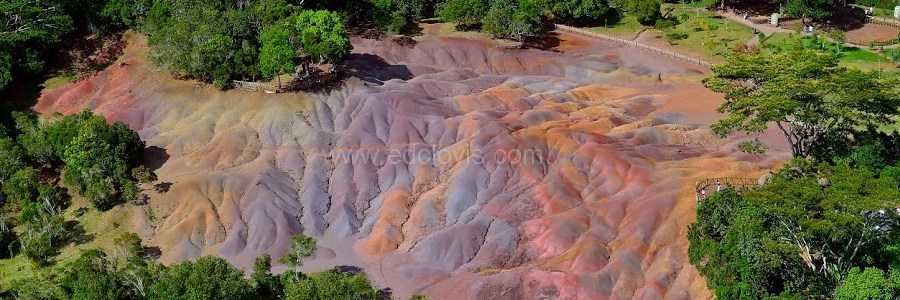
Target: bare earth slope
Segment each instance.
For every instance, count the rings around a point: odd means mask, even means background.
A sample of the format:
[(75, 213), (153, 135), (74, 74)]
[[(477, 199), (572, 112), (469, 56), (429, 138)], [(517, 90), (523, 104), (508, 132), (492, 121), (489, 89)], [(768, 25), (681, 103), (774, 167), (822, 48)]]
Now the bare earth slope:
[(163, 250), (163, 261), (169, 263), (209, 254), (222, 256), (241, 266), (249, 266), (258, 254), (282, 255), (292, 235), (302, 232), (319, 240), (320, 248), (305, 268), (313, 271), (337, 265), (359, 265), (379, 286), (392, 288), (399, 299), (421, 292), (433, 299), (693, 299), (710, 297), (702, 279), (687, 261), (686, 227), (694, 218), (693, 181), (707, 176), (758, 176), (782, 157), (752, 157), (735, 153), (732, 141), (716, 140), (705, 125), (714, 118), (719, 97), (698, 85), (699, 67), (660, 58), (635, 50), (564, 35), (556, 51), (501, 49), (487, 40), (427, 36), (415, 47), (404, 47), (388, 41), (353, 40), (356, 48), (350, 62), (361, 74), (330, 94), (270, 94), (218, 90), (172, 79), (143, 60), (146, 48), (139, 37), (131, 36), (127, 54), (115, 65), (92, 78), (43, 93), (36, 111), (70, 113), (89, 108), (130, 125), (151, 145), (164, 149), (150, 155), (161, 181), (173, 184), (167, 193), (148, 192), (152, 200), (144, 215), (134, 218), (135, 231)]

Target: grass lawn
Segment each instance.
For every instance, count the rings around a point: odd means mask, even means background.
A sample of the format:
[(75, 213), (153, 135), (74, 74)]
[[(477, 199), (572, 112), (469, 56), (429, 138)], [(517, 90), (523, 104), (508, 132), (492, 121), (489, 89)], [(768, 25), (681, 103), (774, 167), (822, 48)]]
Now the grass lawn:
[(673, 6), (671, 15), (679, 21), (674, 27), (659, 30), (655, 30), (659, 36), (667, 40), (675, 48), (686, 53), (701, 57), (714, 63), (723, 61), (724, 55), (730, 52), (736, 45), (747, 42), (754, 37), (753, 29), (742, 24), (728, 20), (708, 11), (687, 7)]
[[(79, 226), (84, 230), (85, 241), (77, 244), (69, 244), (62, 247), (55, 259), (58, 265), (62, 265), (77, 258), (81, 250), (98, 248), (111, 251), (115, 246), (114, 239), (122, 234), (127, 232), (130, 227), (131, 210), (136, 208), (130, 205), (119, 205), (108, 211), (100, 212), (93, 208), (87, 209), (82, 215), (76, 216), (79, 208), (87, 207), (87, 202), (79, 197), (73, 197), (73, 204), (64, 212), (65, 220), (70, 221), (77, 221)], [(33, 276), (38, 272), (45, 271), (55, 267), (51, 266), (40, 268), (21, 254), (9, 259), (0, 259), (0, 293), (9, 290), (13, 282)]]
[(635, 34), (646, 27), (642, 25), (638, 22), (636, 17), (629, 15), (625, 15), (614, 24), (610, 24), (605, 26), (592, 27), (586, 28), (587, 30), (611, 36), (627, 39), (633, 38)]
[[(888, 70), (897, 70), (896, 65), (884, 55), (865, 49), (853, 47), (843, 47), (841, 50), (840, 62), (844, 66), (856, 68), (864, 70), (875, 70), (879, 69)], [(813, 38), (803, 38), (798, 34), (775, 33), (770, 37), (766, 38), (763, 43), (763, 48), (769, 51), (773, 51), (777, 49), (786, 49), (794, 47), (808, 47), (819, 48), (823, 45), (828, 49), (833, 51), (836, 45), (822, 40), (815, 41)]]
[(61, 73), (57, 75), (46, 80), (43, 84), (44, 89), (53, 89), (69, 83), (75, 80), (75, 75), (69, 74)]

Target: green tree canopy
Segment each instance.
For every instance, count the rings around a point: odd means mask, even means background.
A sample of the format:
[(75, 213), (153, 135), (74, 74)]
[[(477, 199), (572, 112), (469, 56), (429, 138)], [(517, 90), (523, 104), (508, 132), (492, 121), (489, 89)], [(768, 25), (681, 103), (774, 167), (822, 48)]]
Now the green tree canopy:
[(270, 78), (276, 75), (295, 69), (299, 60), (303, 63), (304, 69), (308, 70), (308, 63), (337, 63), (343, 60), (350, 52), (352, 48), (344, 27), (343, 18), (335, 13), (322, 10), (314, 11), (304, 10), (274, 25), (265, 28), (260, 35), (262, 46), (260, 51), (259, 68), (263, 75)]
[(333, 12), (322, 10), (315, 11), (304, 11), (294, 15), (287, 19), (288, 24), (292, 26), (299, 38), (299, 42), (303, 54), (309, 57), (312, 62), (319, 63), (336, 63), (341, 61), (348, 55), (352, 49), (345, 27), (343, 18), (338, 14)]
[(221, 258), (215, 257), (202, 257), (194, 261), (184, 262), (170, 267), (163, 272), (158, 279), (149, 289), (148, 298), (153, 299), (251, 299), (254, 293), (252, 287), (244, 278), (243, 273)]
[(484, 0), (448, 0), (440, 5), (438, 9), (438, 16), (445, 21), (457, 23), (457, 27), (466, 29), (474, 27), (480, 24), (484, 18), (489, 8), (489, 2)]
[(725, 101), (718, 110), (726, 115), (711, 126), (716, 133), (724, 136), (736, 131), (761, 132), (773, 124), (783, 132), (795, 156), (804, 157), (810, 155), (828, 160), (841, 146), (850, 145), (854, 135), (872, 130), (892, 122), (891, 117), (897, 114), (897, 109), (900, 104), (895, 77), (880, 73), (851, 70), (838, 66), (838, 58), (834, 55), (811, 50), (800, 49), (770, 54), (736, 54), (729, 57), (726, 63), (713, 67), (713, 76), (703, 82), (712, 90), (725, 94)]
[(66, 148), (63, 160), (65, 164), (63, 179), (67, 186), (88, 198), (94, 206), (100, 209), (109, 209), (121, 200), (129, 201), (134, 199), (137, 195), (136, 183), (131, 177), (131, 169), (136, 166), (145, 145), (136, 133), (120, 122), (109, 125), (102, 116), (92, 115), (82, 121), (78, 130), (78, 135), (71, 140)]
[[(900, 241), (900, 214), (895, 209), (900, 203), (900, 167), (882, 164), (882, 168), (872, 168), (869, 154), (856, 153), (836, 159), (837, 163), (815, 163), (798, 159), (778, 172), (768, 184), (739, 194), (730, 190), (717, 193), (698, 204), (696, 223), (690, 225), (688, 232), (690, 262), (696, 266), (719, 299), (758, 299), (772, 297), (822, 298), (831, 296), (833, 290), (847, 277), (846, 289), (857, 289), (859, 280), (850, 270), (855, 267), (872, 267), (885, 270), (900, 262), (897, 246)], [(893, 155), (887, 156), (882, 152), (876, 155), (886, 161), (894, 161)], [(857, 152), (871, 151), (859, 148)]]
[(43, 53), (54, 46), (62, 36), (73, 29), (72, 19), (57, 1), (29, 0), (0, 0), (0, 89), (4, 88), (13, 78), (13, 74), (20, 72), (34, 74), (43, 71), (45, 64)]
[(314, 273), (296, 282), (290, 282), (285, 285), (284, 299), (293, 300), (320, 300), (337, 299), (354, 300), (358, 299), (363, 300), (371, 300), (376, 299), (377, 292), (372, 286), (366, 277), (362, 275), (352, 274), (335, 270), (325, 271), (327, 272)]
[(823, 19), (831, 16), (836, 4), (833, 0), (787, 0), (784, 6), (784, 13), (788, 15), (804, 19), (809, 18), (817, 20)]
[(538, 4), (533, 0), (496, 0), (492, 2), (483, 22), (483, 30), (499, 38), (509, 38), (520, 42), (524, 42), (529, 38), (540, 36), (546, 33), (543, 23), (542, 11)]
[(285, 23), (281, 23), (264, 28), (260, 36), (261, 47), (259, 58), (259, 70), (264, 77), (271, 78), (277, 75), (287, 72), (292, 71), (296, 68), (299, 45), (299, 41), (295, 38), (293, 28)]
[(88, 250), (83, 252), (75, 261), (68, 264), (65, 268), (61, 281), (61, 285), (66, 292), (70, 295), (71, 299), (125, 299), (128, 294), (128, 287), (121, 282), (115, 271), (111, 269), (105, 253), (99, 250)]
[(900, 275), (897, 270), (892, 268), (889, 275), (877, 268), (866, 268), (860, 271), (860, 268), (854, 267), (849, 272), (844, 280), (839, 287), (835, 290), (834, 299), (841, 300), (887, 300), (894, 299), (900, 295)]
[(608, 1), (604, 0), (553, 0), (544, 2), (544, 4), (560, 22), (571, 24), (584, 24), (597, 22), (607, 17), (614, 12), (610, 7)]

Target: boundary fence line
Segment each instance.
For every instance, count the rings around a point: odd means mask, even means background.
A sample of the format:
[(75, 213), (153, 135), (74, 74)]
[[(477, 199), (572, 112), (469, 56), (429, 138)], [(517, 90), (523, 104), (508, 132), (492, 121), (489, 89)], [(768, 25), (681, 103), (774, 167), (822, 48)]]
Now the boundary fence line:
[(679, 53), (643, 44), (636, 41), (623, 39), (614, 37), (569, 26), (559, 24), (555, 24), (556, 29), (562, 31), (576, 34), (588, 37), (597, 38), (615, 42), (629, 46), (639, 48), (685, 61), (708, 67), (712, 67), (712, 64), (699, 58), (689, 56)]
[(241, 89), (255, 92), (262, 91), (275, 93), (280, 92), (278, 88), (270, 84), (258, 82), (243, 81), (233, 80), (232, 83), (235, 89)]
[(695, 192), (698, 201), (702, 201), (711, 196), (715, 193), (725, 188), (730, 188), (739, 191), (750, 189), (759, 185), (757, 179), (737, 177), (723, 177), (719, 178), (708, 178), (698, 181), (695, 185)]

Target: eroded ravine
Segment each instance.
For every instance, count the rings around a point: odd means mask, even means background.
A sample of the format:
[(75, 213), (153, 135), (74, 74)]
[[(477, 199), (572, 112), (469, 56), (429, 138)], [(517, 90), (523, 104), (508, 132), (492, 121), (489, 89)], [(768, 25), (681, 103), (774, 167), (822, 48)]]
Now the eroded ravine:
[(556, 51), (505, 49), (485, 40), (427, 36), (413, 48), (389, 42), (355, 39), (350, 64), (362, 73), (337, 90), (324, 94), (267, 94), (238, 91), (220, 91), (171, 78), (146, 63), (140, 38), (130, 37), (131, 45), (120, 62), (90, 79), (44, 93), (35, 109), (43, 113), (71, 113), (88, 107), (130, 125), (151, 145), (164, 149), (150, 158), (162, 164), (157, 171), (161, 182), (173, 183), (168, 193), (150, 192), (152, 204), (134, 219), (135, 229), (149, 242), (162, 248), (164, 262), (174, 262), (207, 254), (220, 255), (241, 266), (249, 266), (258, 254), (282, 255), (292, 235), (301, 232), (316, 238), (320, 248), (304, 268), (320, 269), (337, 265), (360, 265), (379, 286), (391, 287), (399, 298), (422, 292), (434, 299), (602, 298), (693, 299), (710, 297), (700, 276), (687, 262), (685, 231), (695, 212), (690, 183), (699, 178), (732, 174), (757, 175), (780, 159), (742, 155), (733, 151), (733, 141), (716, 139), (706, 129), (719, 98), (698, 84), (699, 67), (596, 41), (563, 35)]

